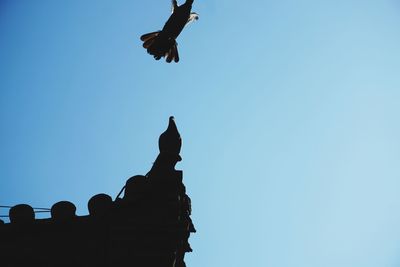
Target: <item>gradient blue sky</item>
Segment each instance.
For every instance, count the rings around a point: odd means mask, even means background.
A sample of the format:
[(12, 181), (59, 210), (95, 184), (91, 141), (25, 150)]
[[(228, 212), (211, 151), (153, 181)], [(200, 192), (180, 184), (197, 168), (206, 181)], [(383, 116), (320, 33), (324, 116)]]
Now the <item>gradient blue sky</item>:
[(156, 156), (158, 135), (166, 128), (168, 116), (174, 115), (184, 141), (179, 168), (184, 170), (184, 180), (193, 202), (193, 219), (199, 232), (190, 239), (195, 252), (187, 256), (188, 267), (220, 266), (233, 267), (394, 267), (400, 265), (400, 49), (400, 3), (395, 0), (278, 1), (196, 0), (192, 9), (200, 14), (200, 20), (187, 27), (178, 40), (181, 62), (173, 65), (153, 60), (141, 46), (139, 35), (160, 29), (169, 15), (170, 0), (90, 0), (38, 0), (0, 0), (0, 205), (27, 203), (33, 206), (48, 207), (59, 200), (70, 200), (76, 204), (80, 215), (87, 214), (86, 202), (92, 195), (102, 192), (115, 196), (129, 176), (147, 173)]

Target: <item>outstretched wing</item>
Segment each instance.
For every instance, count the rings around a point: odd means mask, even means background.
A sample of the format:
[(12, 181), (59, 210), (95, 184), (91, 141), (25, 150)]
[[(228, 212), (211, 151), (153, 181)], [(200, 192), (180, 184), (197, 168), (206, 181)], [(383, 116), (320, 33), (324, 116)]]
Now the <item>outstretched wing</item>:
[(186, 24), (186, 25), (194, 21), (199, 19), (199, 15), (197, 13), (193, 12), (192, 11)]
[(171, 14), (172, 13), (174, 13), (175, 9), (178, 8), (177, 0), (172, 0)]

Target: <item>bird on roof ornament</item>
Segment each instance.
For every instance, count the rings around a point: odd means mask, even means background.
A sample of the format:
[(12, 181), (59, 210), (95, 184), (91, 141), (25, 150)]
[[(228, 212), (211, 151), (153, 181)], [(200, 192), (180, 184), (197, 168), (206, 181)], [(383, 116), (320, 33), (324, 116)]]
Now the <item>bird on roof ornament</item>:
[(192, 6), (194, 0), (188, 0), (182, 5), (178, 6), (177, 0), (172, 0), (172, 13), (161, 31), (152, 32), (142, 35), (140, 39), (143, 41), (143, 47), (148, 50), (146, 51), (150, 54), (157, 60), (160, 60), (164, 56), (169, 64), (171, 61), (179, 62), (179, 56), (178, 52), (176, 39), (182, 31), (185, 26), (189, 23), (199, 18), (198, 14), (194, 12), (191, 12)]

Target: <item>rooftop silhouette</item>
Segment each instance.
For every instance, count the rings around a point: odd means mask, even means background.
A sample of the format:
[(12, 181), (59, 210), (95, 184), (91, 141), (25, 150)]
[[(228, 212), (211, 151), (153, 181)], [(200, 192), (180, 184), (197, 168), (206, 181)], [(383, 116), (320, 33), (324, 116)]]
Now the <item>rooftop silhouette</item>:
[(33, 266), (102, 266), (106, 267), (121, 266), (162, 267), (186, 267), (184, 260), (185, 253), (192, 251), (188, 241), (190, 234), (196, 231), (190, 217), (191, 213), (191, 201), (186, 192), (182, 179), (182, 171), (175, 169), (175, 165), (180, 159), (181, 139), (173, 117), (169, 117), (168, 129), (159, 136), (159, 148), (160, 152), (150, 171), (145, 175), (137, 175), (130, 177), (114, 201), (109, 195), (103, 193), (93, 196), (88, 202), (89, 215), (77, 217), (75, 205), (68, 201), (61, 201), (53, 205), (51, 209), (39, 209), (50, 213), (52, 218), (40, 219), (35, 219), (35, 209), (25, 203), (10, 208), (9, 213), (10, 223), (0, 222), (0, 247), (2, 266), (12, 267)]

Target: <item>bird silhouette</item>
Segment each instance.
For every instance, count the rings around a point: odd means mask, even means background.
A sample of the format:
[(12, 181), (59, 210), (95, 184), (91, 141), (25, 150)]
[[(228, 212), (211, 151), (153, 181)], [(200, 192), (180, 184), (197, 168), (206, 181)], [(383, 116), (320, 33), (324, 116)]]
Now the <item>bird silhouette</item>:
[(146, 51), (150, 54), (157, 60), (161, 59), (162, 57), (166, 57), (166, 62), (170, 63), (171, 61), (179, 62), (179, 56), (178, 52), (176, 39), (182, 31), (186, 24), (198, 19), (200, 17), (195, 12), (191, 12), (192, 5), (194, 0), (188, 0), (183, 4), (179, 6), (178, 5), (176, 0), (172, 0), (172, 13), (161, 31), (152, 32), (142, 35), (140, 39), (143, 41), (143, 47), (148, 50)]
[(182, 141), (173, 117), (172, 115), (170, 118), (169, 116), (169, 121), (168, 128), (160, 135), (159, 140), (159, 149), (161, 153), (164, 152), (174, 155), (179, 156), (180, 151), (181, 149)]

